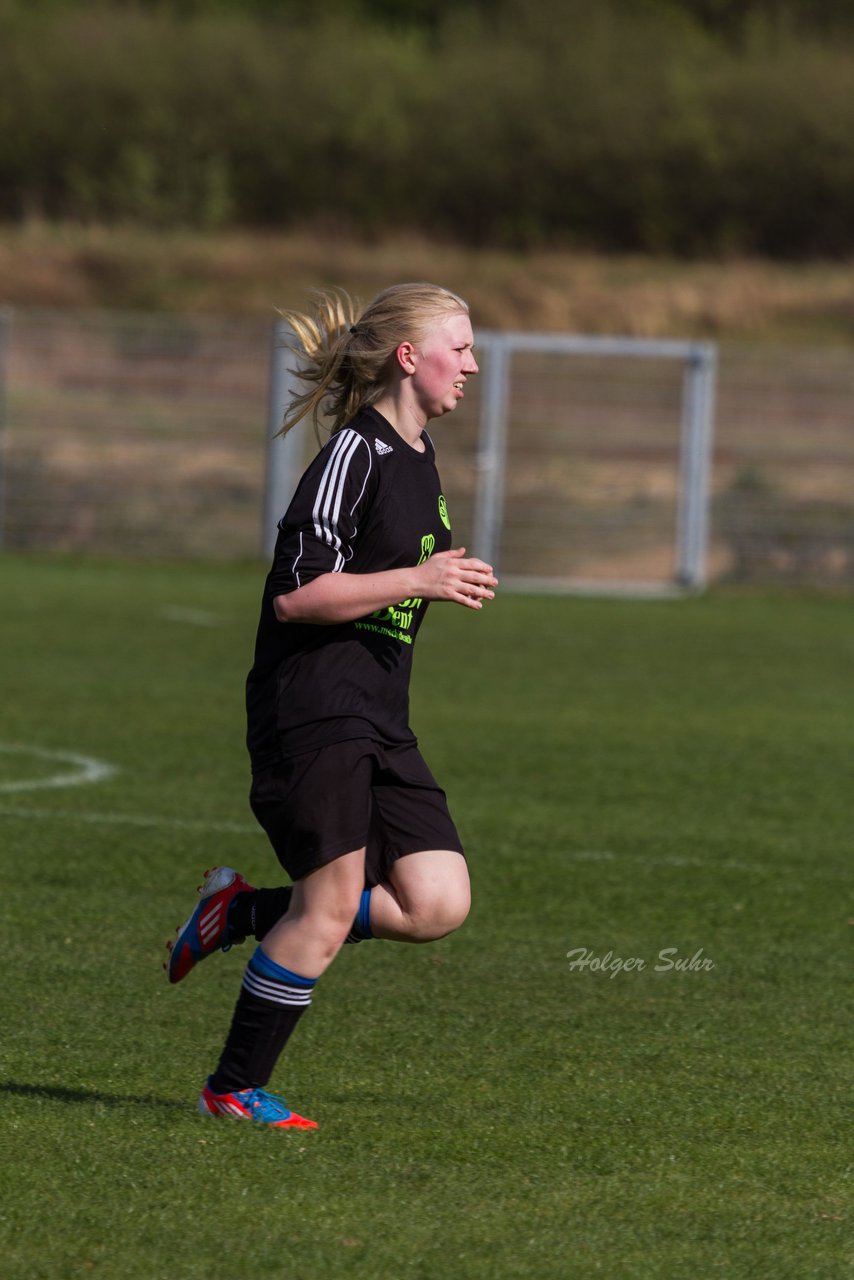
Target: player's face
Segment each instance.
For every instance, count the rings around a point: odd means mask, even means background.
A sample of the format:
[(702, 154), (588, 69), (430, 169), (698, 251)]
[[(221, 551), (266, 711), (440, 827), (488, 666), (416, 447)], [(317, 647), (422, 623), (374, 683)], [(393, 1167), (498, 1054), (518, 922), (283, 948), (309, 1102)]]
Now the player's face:
[(428, 419), (436, 417), (453, 410), (464, 396), (464, 388), (467, 378), (479, 372), (473, 353), (473, 335), (469, 316), (463, 312), (457, 312), (438, 322), (415, 351), (413, 357), (415, 368), (412, 380), (412, 388), (419, 404)]

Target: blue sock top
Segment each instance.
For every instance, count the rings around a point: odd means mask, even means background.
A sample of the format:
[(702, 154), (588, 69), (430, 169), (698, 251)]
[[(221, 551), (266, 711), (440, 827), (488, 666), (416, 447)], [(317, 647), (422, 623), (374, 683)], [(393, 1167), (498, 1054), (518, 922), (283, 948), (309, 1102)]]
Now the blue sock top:
[(371, 893), (371, 889), (364, 889), (361, 895), (359, 907), (355, 923), (356, 930), (363, 939), (371, 939), (373, 936), (370, 925), (370, 913)]
[(300, 975), (274, 962), (258, 945), (249, 962), (249, 967), (261, 977), (293, 986), (303, 987), (308, 989), (313, 988), (317, 980)]

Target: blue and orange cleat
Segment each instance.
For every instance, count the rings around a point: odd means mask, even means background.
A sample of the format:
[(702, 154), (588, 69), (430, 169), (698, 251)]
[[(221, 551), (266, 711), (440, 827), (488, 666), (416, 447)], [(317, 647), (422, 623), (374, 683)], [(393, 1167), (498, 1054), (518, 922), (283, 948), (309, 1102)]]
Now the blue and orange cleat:
[(231, 946), (244, 941), (244, 937), (233, 934), (228, 925), (229, 908), (236, 895), (242, 892), (253, 892), (253, 887), (239, 873), (229, 867), (219, 866), (206, 871), (202, 885), (198, 889), (200, 901), (183, 925), (178, 928), (175, 939), (166, 943), (169, 954), (168, 960), (164, 964), (170, 983), (179, 983), (203, 959), (217, 950), (228, 950)]
[(314, 1129), (318, 1127), (317, 1123), (290, 1110), (284, 1100), (268, 1093), (260, 1087), (222, 1094), (215, 1093), (210, 1089), (209, 1080), (203, 1088), (198, 1104), (198, 1110), (203, 1115), (229, 1117), (248, 1120), (275, 1128)]

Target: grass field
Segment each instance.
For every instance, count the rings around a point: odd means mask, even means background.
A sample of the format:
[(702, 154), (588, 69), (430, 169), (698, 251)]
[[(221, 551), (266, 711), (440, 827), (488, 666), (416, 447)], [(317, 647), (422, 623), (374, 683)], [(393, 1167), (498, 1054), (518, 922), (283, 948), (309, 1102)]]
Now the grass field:
[[(0, 1077), (0, 1242), (5, 1280), (163, 1280), (571, 1278), (836, 1280), (852, 1274), (851, 1158), (845, 1126), (850, 1044), (850, 908), (843, 899), (851, 862), (852, 608), (851, 598), (727, 592), (671, 603), (506, 597), (480, 616), (436, 606), (419, 640), (413, 714), (424, 750), (446, 787), (470, 854), (476, 905), (462, 932), (426, 949), (371, 943), (346, 950), (326, 976), (272, 1084), (321, 1127), (315, 1134), (283, 1134), (197, 1117), (194, 1102), (227, 1027), (247, 949), (215, 957), (174, 990), (162, 974), (163, 941), (188, 911), (202, 868), (224, 860), (261, 884), (275, 878), (273, 858), (247, 811), (242, 702), (262, 569), (65, 561), (0, 557), (0, 833), (5, 981)], [(37, 787), (84, 771), (83, 756), (115, 768), (98, 782)], [(607, 968), (573, 967), (566, 953), (578, 947)]]

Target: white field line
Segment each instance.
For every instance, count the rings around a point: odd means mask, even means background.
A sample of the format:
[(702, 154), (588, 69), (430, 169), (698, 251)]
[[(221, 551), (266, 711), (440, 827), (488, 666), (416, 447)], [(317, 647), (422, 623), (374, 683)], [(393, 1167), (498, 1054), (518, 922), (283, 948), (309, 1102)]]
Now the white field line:
[(0, 805), (0, 817), (21, 818), (29, 820), (52, 820), (99, 825), (122, 825), (147, 828), (163, 828), (179, 830), (222, 833), (226, 834), (259, 836), (263, 834), (261, 828), (254, 825), (225, 821), (188, 820), (167, 816), (131, 814), (111, 812), (79, 812), (55, 809), (45, 809)]
[[(259, 826), (246, 823), (184, 819), (162, 815), (149, 815), (109, 812), (79, 812), (55, 809), (45, 809), (0, 805), (0, 818), (58, 821), (94, 825), (120, 825), (144, 828), (161, 828), (193, 832), (204, 832), (257, 838), (264, 834)], [(714, 870), (736, 871), (753, 874), (760, 872), (779, 876), (793, 874), (800, 869), (764, 862), (745, 862), (734, 859), (720, 860), (669, 856), (640, 858), (621, 856), (608, 851), (570, 850), (565, 855), (570, 862), (609, 862), (619, 865), (623, 871), (634, 865), (641, 868), (653, 867), (690, 868), (707, 871)], [(842, 873), (824, 869), (811, 869), (810, 877), (833, 881), (842, 877)]]
[(46, 777), (0, 781), (0, 795), (29, 791), (72, 787), (100, 782), (115, 775), (118, 771), (116, 767), (100, 760), (74, 752), (51, 750), (14, 743), (0, 743), (0, 754), (19, 755), (64, 766), (65, 768)]
[[(160, 828), (258, 837), (261, 829), (253, 824), (224, 821), (195, 820), (164, 816), (108, 812), (100, 813), (0, 805), (0, 817), (83, 823), (93, 825), (121, 825), (145, 828)], [(114, 765), (74, 752), (52, 750), (12, 743), (0, 743), (0, 754), (27, 755), (38, 760), (72, 766), (72, 771), (63, 771), (44, 778), (0, 782), (0, 795), (36, 790), (74, 787), (106, 780), (119, 772)], [(718, 862), (689, 857), (625, 858), (606, 850), (567, 851), (567, 859), (578, 862), (611, 862), (679, 868), (722, 869), (746, 872), (782, 872), (782, 867), (762, 862), (744, 862), (734, 859), (725, 859)]]
[(732, 859), (725, 859), (715, 862), (694, 857), (667, 856), (638, 858), (621, 856), (609, 851), (581, 850), (583, 851), (569, 851), (566, 856), (572, 862), (612, 862), (619, 863), (624, 867), (630, 864), (642, 866), (663, 866), (677, 868), (687, 867), (702, 869), (714, 868), (740, 870), (745, 872), (779, 870), (769, 864), (745, 862)]
[[(105, 825), (120, 825), (255, 836), (262, 833), (254, 824), (223, 821), (189, 820), (165, 816), (112, 812), (79, 812), (61, 809), (25, 807), (0, 804), (0, 817)], [(114, 765), (75, 752), (52, 750), (15, 743), (0, 743), (0, 754), (19, 755), (67, 767), (46, 777), (0, 782), (0, 795), (47, 789), (74, 787), (101, 781), (114, 776), (118, 771)]]
[[(757, 872), (776, 875), (794, 874), (799, 868), (761, 861), (744, 861), (732, 858), (716, 859), (673, 855), (645, 857), (622, 856), (608, 851), (583, 851), (567, 851), (566, 858), (573, 862), (608, 862), (619, 864), (622, 871), (631, 866), (681, 869), (688, 868), (704, 871), (715, 870), (733, 871), (753, 874)], [(843, 873), (821, 868), (817, 871), (811, 869), (810, 875), (822, 879), (837, 880)]]

